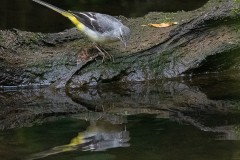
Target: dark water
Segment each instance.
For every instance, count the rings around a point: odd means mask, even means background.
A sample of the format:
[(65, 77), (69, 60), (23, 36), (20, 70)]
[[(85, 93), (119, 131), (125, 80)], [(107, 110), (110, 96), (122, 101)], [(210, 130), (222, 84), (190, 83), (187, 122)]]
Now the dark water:
[[(118, 15), (123, 15), (129, 17), (135, 17), (142, 16), (146, 14), (151, 11), (174, 12), (183, 10), (187, 11), (196, 9), (204, 5), (208, 0), (160, 0), (146, 0), (148, 1), (140, 0), (60, 0), (62, 1), (54, 0), (47, 0), (45, 1), (67, 10), (86, 11), (91, 11), (104, 13), (117, 16)], [(1, 0), (0, 11), (0, 29), (10, 29), (15, 28), (23, 30), (31, 31), (48, 32), (55, 32), (64, 30), (73, 26), (69, 21), (60, 15), (49, 10), (36, 4), (30, 0)]]
[[(0, 137), (1, 142), (0, 146), (1, 150), (0, 154), (2, 159), (6, 160), (15, 159), (28, 159), (65, 160), (70, 159), (93, 160), (131, 160), (135, 159), (146, 160), (157, 160), (161, 159), (168, 160), (184, 160), (188, 159), (203, 160), (222, 160), (239, 159), (240, 153), (240, 142), (236, 139), (230, 139), (226, 133), (218, 133), (202, 131), (191, 125), (178, 123), (167, 119), (157, 118), (154, 116), (139, 115), (126, 117), (126, 122), (122, 124), (111, 124), (110, 122), (101, 120), (93, 122), (88, 122), (83, 120), (69, 119), (65, 119), (30, 128), (25, 128), (1, 132)], [(215, 121), (220, 120), (216, 116)], [(211, 115), (205, 115), (207, 118)], [(227, 119), (228, 117), (223, 117)]]
[[(185, 79), (173, 81), (163, 81), (151, 83), (119, 85), (121, 84), (108, 84), (107, 88), (101, 87), (96, 90), (92, 89), (83, 91), (69, 91), (68, 96), (61, 93), (49, 91), (44, 89), (38, 90), (6, 91), (0, 93), (0, 105), (1, 103), (0, 120), (0, 154), (1, 160), (20, 160), (24, 159), (65, 160), (132, 160), (136, 159), (143, 160), (184, 160), (188, 159), (201, 160), (235, 160), (240, 158), (240, 84), (239, 78), (232, 77), (204, 76), (196, 78), (192, 77)], [(81, 102), (91, 110), (91, 112), (81, 113), (81, 107), (76, 105), (75, 102)], [(93, 104), (98, 112), (94, 111)], [(66, 111), (72, 112), (66, 115)], [(99, 111), (104, 108), (104, 112)]]

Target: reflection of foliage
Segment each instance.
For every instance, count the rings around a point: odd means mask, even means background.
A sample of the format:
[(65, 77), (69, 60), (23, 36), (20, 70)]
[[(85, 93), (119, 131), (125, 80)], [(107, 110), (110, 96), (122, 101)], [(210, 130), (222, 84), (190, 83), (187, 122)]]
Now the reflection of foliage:
[(235, 133), (237, 137), (240, 137), (240, 126), (239, 125), (235, 125), (234, 128)]
[(234, 0), (236, 5), (235, 6), (234, 10), (233, 10), (235, 14), (240, 14), (240, 0)]

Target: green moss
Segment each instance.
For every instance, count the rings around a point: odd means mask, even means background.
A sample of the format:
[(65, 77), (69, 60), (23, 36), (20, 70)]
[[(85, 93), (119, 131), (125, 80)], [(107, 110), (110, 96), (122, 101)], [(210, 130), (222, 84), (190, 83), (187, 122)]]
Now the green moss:
[(42, 39), (44, 39), (44, 35), (40, 33), (26, 33), (24, 34), (19, 36), (18, 38), (18, 42), (22, 44), (24, 46), (28, 46), (30, 48), (34, 45), (39, 44)]
[(152, 73), (154, 77), (159, 77), (160, 73), (161, 75), (164, 69), (165, 69), (167, 64), (169, 64), (172, 54), (172, 53), (168, 51), (164, 51), (166, 52), (163, 52), (156, 57), (157, 56), (152, 56), (151, 60), (150, 58), (148, 64), (144, 64), (149, 66), (149, 69)]
[(162, 19), (161, 18), (159, 23), (165, 23), (174, 21), (174, 19), (173, 14), (167, 14), (169, 15), (165, 15)]
[(0, 31), (0, 46), (3, 46), (4, 42), (5, 41), (2, 33)]
[(2, 34), (0, 34), (0, 43), (4, 41), (3, 36), (2, 38)]
[(235, 16), (240, 14), (240, 0), (232, 0), (236, 3), (235, 4), (234, 6), (235, 6), (233, 10), (233, 15)]
[(44, 36), (43, 35), (38, 33), (39, 34), (32, 34), (28, 37), (26, 37), (26, 42), (32, 44), (30, 43), (35, 43), (35, 44), (39, 42), (39, 41), (43, 39)]

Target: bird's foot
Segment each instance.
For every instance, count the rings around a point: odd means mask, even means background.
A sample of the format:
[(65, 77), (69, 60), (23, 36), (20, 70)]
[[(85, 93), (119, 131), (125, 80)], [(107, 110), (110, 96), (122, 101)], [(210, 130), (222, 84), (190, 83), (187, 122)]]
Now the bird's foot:
[(99, 46), (95, 45), (95, 48), (99, 51), (99, 55), (102, 56), (102, 63), (106, 61), (106, 59), (110, 59), (110, 60), (114, 61), (114, 57), (110, 54), (104, 49), (102, 48), (101, 50)]

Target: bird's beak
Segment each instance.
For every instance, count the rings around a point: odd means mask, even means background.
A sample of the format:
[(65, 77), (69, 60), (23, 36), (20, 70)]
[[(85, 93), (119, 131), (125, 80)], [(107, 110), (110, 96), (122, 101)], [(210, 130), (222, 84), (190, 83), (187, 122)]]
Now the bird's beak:
[(121, 41), (124, 45), (125, 50), (127, 47), (127, 42), (121, 39)]
[(122, 43), (124, 44), (124, 47), (126, 50), (127, 46), (127, 42), (125, 41), (121, 38), (119, 38)]

